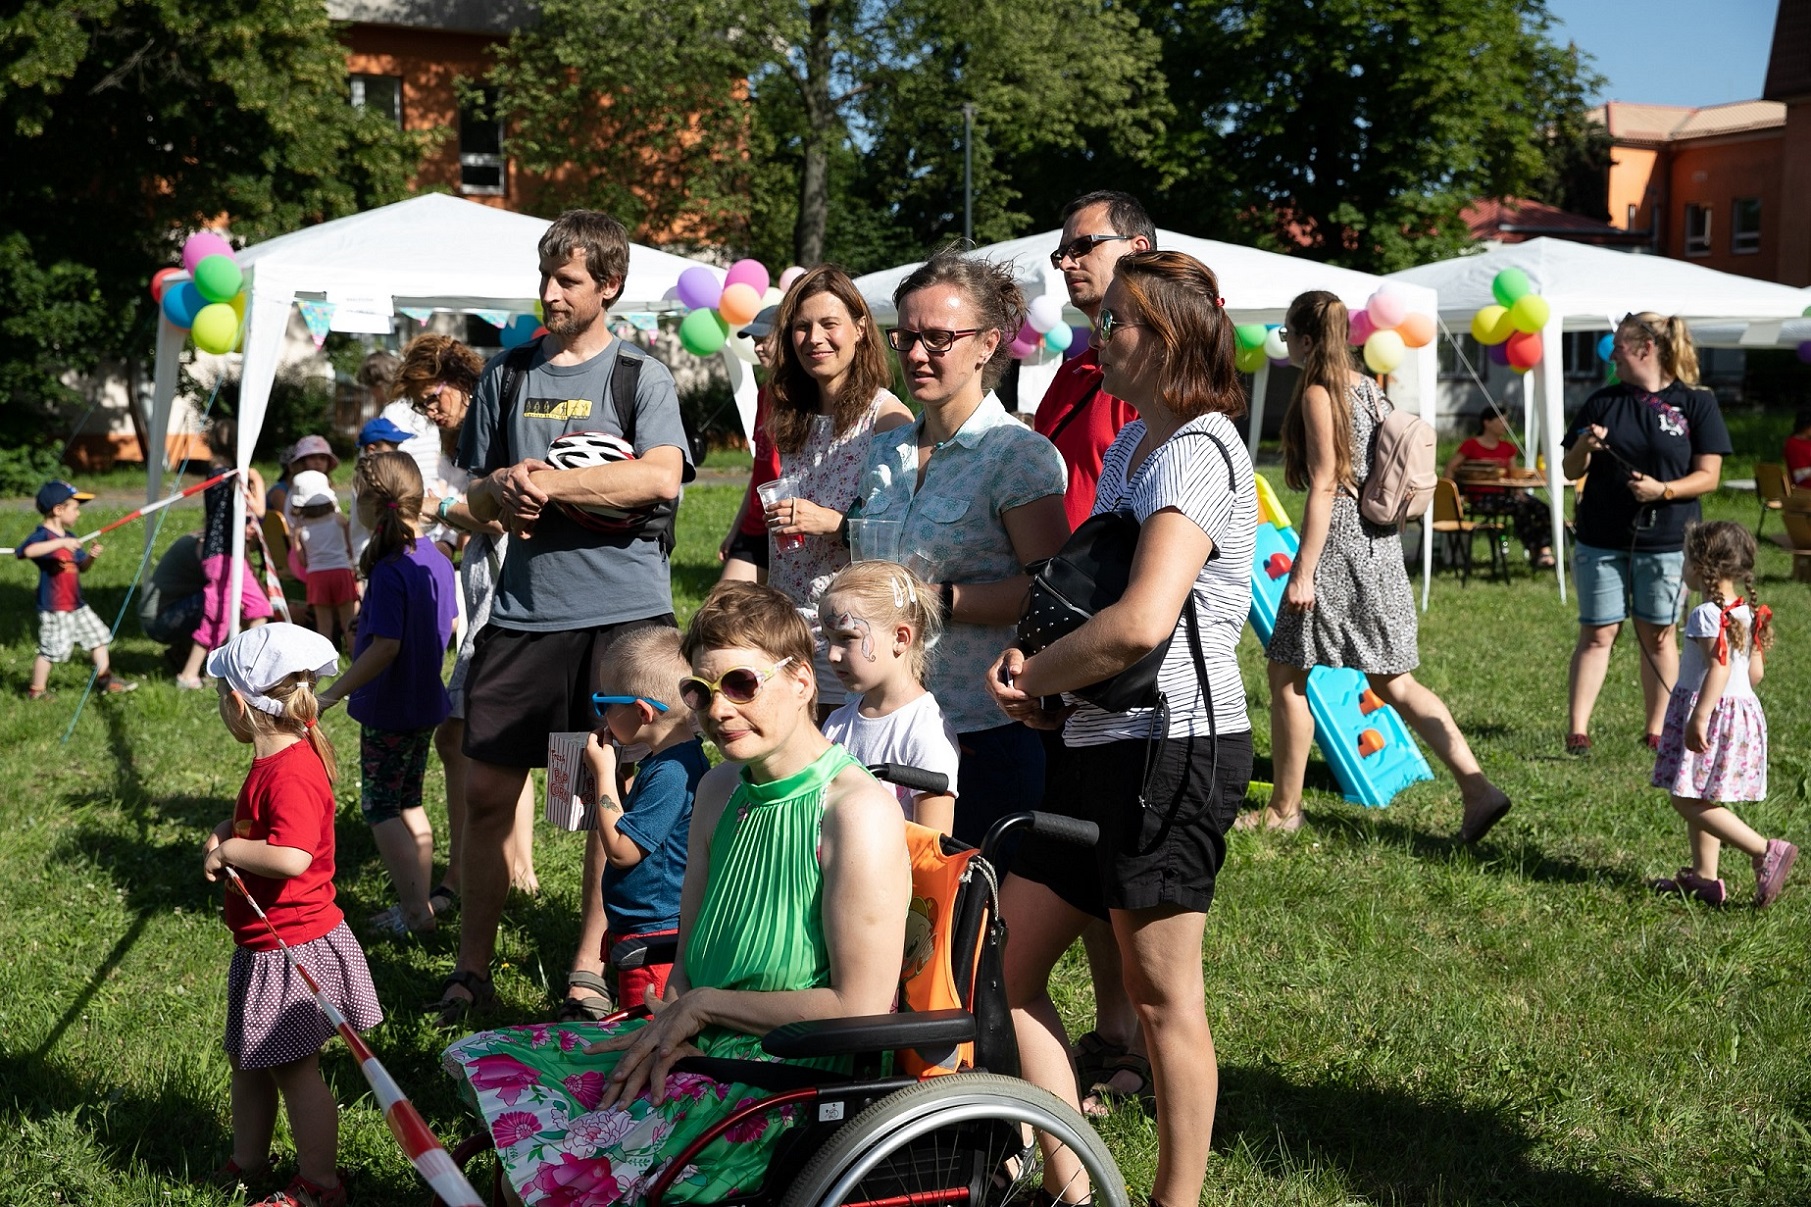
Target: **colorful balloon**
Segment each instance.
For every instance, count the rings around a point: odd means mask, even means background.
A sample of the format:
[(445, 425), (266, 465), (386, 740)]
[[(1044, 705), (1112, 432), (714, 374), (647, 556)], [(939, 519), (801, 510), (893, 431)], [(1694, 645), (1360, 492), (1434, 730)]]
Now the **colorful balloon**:
[(1282, 336), (1282, 328), (1278, 326), (1268, 328), (1262, 347), (1267, 357), (1272, 362), (1288, 360), (1288, 350)]
[(1061, 352), (1069, 348), (1074, 339), (1074, 332), (1066, 325), (1060, 323), (1043, 334), (1043, 342), (1045, 346), (1054, 351)]
[(701, 266), (685, 269), (679, 276), (676, 287), (678, 300), (692, 310), (715, 308), (721, 298), (723, 286), (711, 269)]
[(679, 334), (681, 343), (685, 350), (695, 356), (702, 357), (719, 352), (730, 335), (728, 326), (716, 311), (706, 308), (696, 308), (686, 315), (680, 325)]
[(174, 283), (167, 285), (160, 303), (165, 317), (177, 327), (190, 328), (196, 316), (208, 303), (191, 280), (178, 284)]
[(1261, 344), (1259, 346), (1238, 349), (1235, 358), (1235, 366), (1240, 373), (1254, 374), (1268, 363)]
[(1015, 338), (1009, 346), (1009, 355), (1014, 359), (1021, 361), (1035, 357), (1038, 353), (1042, 346), (1042, 337), (1034, 333), (1030, 339), (1020, 338)]
[(1811, 340), (1801, 341), (1797, 346), (1796, 353), (1799, 360), (1804, 363), (1811, 364)]
[(1265, 324), (1240, 324), (1235, 326), (1235, 338), (1238, 349), (1243, 350), (1260, 349), (1263, 344), (1267, 330)]
[(783, 271), (779, 279), (778, 286), (782, 293), (789, 290), (794, 283), (804, 274), (805, 269), (794, 264)]
[(1436, 334), (1436, 324), (1433, 316), (1417, 313), (1407, 313), (1395, 329), (1401, 335), (1406, 346), (1410, 348), (1418, 348), (1426, 346), (1434, 341)]
[(1517, 299), (1509, 309), (1509, 320), (1518, 332), (1527, 333), (1539, 332), (1546, 324), (1551, 314), (1550, 305), (1538, 294), (1528, 293)]
[(1041, 334), (1045, 334), (1063, 325), (1062, 311), (1063, 307), (1061, 300), (1049, 294), (1045, 294), (1033, 299), (1029, 305), (1027, 321), (1032, 328)]
[(1504, 344), (1487, 345), (1487, 353), (1490, 363), (1503, 367), (1509, 367), (1508, 350)]
[(192, 274), (203, 259), (213, 255), (233, 256), (233, 250), (230, 243), (216, 232), (205, 230), (190, 235), (185, 242), (182, 252), (182, 263), (185, 270)]
[(765, 293), (770, 283), (770, 275), (767, 269), (760, 261), (750, 258), (737, 261), (729, 269), (725, 278), (725, 287), (736, 284), (746, 284), (752, 287), (757, 297)]
[(1500, 344), (1515, 332), (1508, 308), (1498, 305), (1482, 307), (1474, 317), (1472, 324), (1472, 335), (1481, 343), (1491, 347)]
[(220, 355), (230, 352), (237, 341), (239, 328), (238, 317), (229, 303), (215, 302), (204, 306), (195, 314), (191, 327), (191, 334), (197, 348), (203, 352)]
[(1596, 346), (1596, 352), (1599, 359), (1605, 362), (1610, 362), (1614, 344), (1614, 333), (1606, 333), (1601, 337)]
[(149, 289), (153, 300), (160, 303), (169, 277), (180, 274), (181, 270), (174, 267), (166, 267), (156, 271), (150, 281)]
[(1508, 337), (1503, 346), (1505, 350), (1510, 367), (1520, 370), (1530, 369), (1541, 361), (1543, 346), (1539, 333), (1522, 332), (1518, 331)]
[(1520, 298), (1531, 292), (1532, 285), (1526, 273), (1520, 269), (1511, 267), (1498, 272), (1492, 281), (1492, 293), (1498, 303), (1506, 308), (1510, 307)]
[(1406, 355), (1406, 346), (1401, 336), (1395, 330), (1382, 330), (1373, 332), (1364, 345), (1364, 361), (1374, 373), (1389, 374), (1399, 367)]
[(1365, 308), (1375, 331), (1393, 330), (1401, 323), (1407, 312), (1406, 302), (1387, 285), (1375, 292), (1368, 300)]
[(1084, 326), (1071, 327), (1072, 339), (1064, 353), (1065, 359), (1071, 359), (1084, 353), (1091, 347), (1092, 331), (1090, 327)]
[(1375, 329), (1367, 311), (1361, 309), (1350, 314), (1348, 341), (1353, 347), (1362, 347)]
[(231, 256), (217, 254), (204, 257), (193, 270), (194, 283), (204, 298), (211, 302), (225, 302), (238, 293), (243, 285), (243, 274)]
[(756, 317), (762, 308), (760, 292), (750, 282), (736, 282), (725, 286), (716, 308), (730, 327), (738, 327), (746, 325)]

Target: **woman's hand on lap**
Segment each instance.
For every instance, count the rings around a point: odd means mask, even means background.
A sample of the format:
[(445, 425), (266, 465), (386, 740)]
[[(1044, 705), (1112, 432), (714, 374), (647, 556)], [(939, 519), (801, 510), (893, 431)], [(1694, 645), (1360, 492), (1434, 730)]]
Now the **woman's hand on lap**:
[(699, 993), (692, 990), (669, 1003), (653, 997), (647, 999), (650, 1018), (646, 1025), (633, 1031), (620, 1033), (585, 1047), (587, 1055), (616, 1051), (623, 1053), (609, 1079), (597, 1109), (604, 1110), (631, 1102), (645, 1090), (656, 1106), (665, 1099), (665, 1082), (674, 1064), (683, 1059), (703, 1054), (691, 1041), (708, 1021), (699, 1009)]

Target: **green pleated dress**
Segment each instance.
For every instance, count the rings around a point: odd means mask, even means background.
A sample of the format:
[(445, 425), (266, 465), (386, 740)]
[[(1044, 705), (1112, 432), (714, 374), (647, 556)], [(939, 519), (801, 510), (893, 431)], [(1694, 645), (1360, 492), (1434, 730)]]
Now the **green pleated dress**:
[[(508, 1177), (526, 1204), (597, 1205), (638, 1201), (674, 1154), (717, 1121), (765, 1091), (682, 1073), (669, 1079), (666, 1101), (655, 1107), (644, 1095), (624, 1106), (596, 1111), (618, 1053), (586, 1056), (581, 1049), (612, 1032), (644, 1025), (639, 1020), (611, 1028), (595, 1023), (547, 1024), (481, 1032), (452, 1044), (442, 1062), (486, 1122)], [(688, 933), (683, 963), (690, 986), (775, 992), (823, 987), (831, 982), (822, 918), (823, 877), (817, 854), (826, 787), (841, 770), (861, 764), (835, 744), (809, 767), (786, 779), (760, 785), (744, 777), (725, 807), (710, 841), (711, 871), (702, 906)], [(725, 1133), (675, 1182), (664, 1201), (678, 1203), (718, 1200), (761, 1185), (774, 1143), (794, 1118), (785, 1111), (752, 1118)], [(711, 1026), (694, 1041), (707, 1056), (768, 1061), (756, 1036)]]

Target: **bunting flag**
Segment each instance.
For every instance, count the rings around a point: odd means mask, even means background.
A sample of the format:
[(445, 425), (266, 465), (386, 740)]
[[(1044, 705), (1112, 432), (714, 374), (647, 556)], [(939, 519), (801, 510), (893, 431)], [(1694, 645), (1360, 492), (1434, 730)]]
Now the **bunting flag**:
[(652, 312), (629, 312), (621, 316), (637, 330), (648, 333), (657, 332), (659, 316)]
[(330, 330), (332, 317), (335, 307), (331, 302), (311, 300), (299, 300), (297, 303), (312, 338), (318, 349), (322, 346)]
[(506, 326), (512, 317), (510, 312), (501, 310), (480, 309), (469, 312), (493, 326), (500, 329)]
[(434, 311), (431, 307), (418, 307), (398, 306), (397, 311), (419, 323), (425, 324), (431, 320)]

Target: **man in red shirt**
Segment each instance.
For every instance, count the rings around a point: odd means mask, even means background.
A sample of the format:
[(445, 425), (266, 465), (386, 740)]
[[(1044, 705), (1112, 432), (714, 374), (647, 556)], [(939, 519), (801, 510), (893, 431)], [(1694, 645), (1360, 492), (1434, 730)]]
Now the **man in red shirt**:
[[(1101, 390), (1102, 373), (1093, 343), (1059, 367), (1035, 414), (1034, 429), (1055, 444), (1069, 472), (1064, 506), (1072, 530), (1092, 513), (1104, 454), (1123, 426), (1137, 416), (1127, 403)], [(1138, 1019), (1123, 987), (1119, 950), (1110, 923), (1095, 920), (1083, 932), (1097, 1004), (1097, 1028), (1075, 1042), (1078, 1088), (1085, 1098), (1099, 1085), (1090, 1114), (1102, 1108), (1109, 1097), (1147, 1097), (1152, 1093), (1151, 1072)], [(1080, 195), (1063, 210), (1061, 242), (1050, 258), (1063, 276), (1071, 304), (1095, 323), (1118, 261), (1127, 254), (1156, 248), (1156, 228), (1140, 202), (1125, 192), (1103, 190)], [(1047, 775), (1054, 775), (1066, 756), (1060, 733), (1046, 731)]]
[[(1072, 530), (1091, 514), (1104, 453), (1122, 426), (1136, 416), (1126, 403), (1100, 390), (1102, 374), (1092, 343), (1087, 350), (1067, 360), (1056, 373), (1037, 410), (1033, 428), (1056, 445), (1070, 473), (1064, 504)], [(1096, 190), (1075, 199), (1064, 209), (1061, 242), (1051, 261), (1063, 275), (1071, 304), (1094, 322), (1121, 256), (1156, 248), (1156, 229), (1139, 201), (1127, 193)]]

